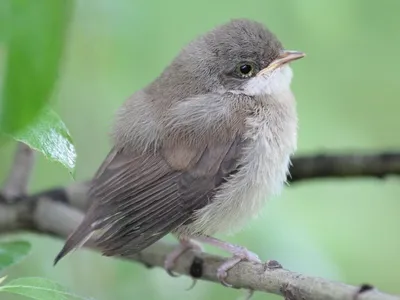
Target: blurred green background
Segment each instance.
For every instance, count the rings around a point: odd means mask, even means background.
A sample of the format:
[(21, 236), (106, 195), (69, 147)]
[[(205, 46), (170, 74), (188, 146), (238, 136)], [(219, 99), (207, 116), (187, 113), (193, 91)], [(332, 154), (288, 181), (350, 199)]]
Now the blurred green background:
[[(400, 149), (399, 55), (400, 51), (400, 1), (393, 0), (371, 1), (360, 0), (254, 1), (185, 1), (81, 0), (76, 2), (68, 37), (60, 80), (54, 95), (55, 108), (69, 128), (76, 144), (78, 156), (76, 181), (91, 177), (110, 148), (108, 135), (114, 112), (128, 96), (154, 79), (185, 44), (198, 35), (232, 18), (245, 17), (261, 21), (277, 34), (287, 48), (305, 51), (308, 57), (292, 65), (295, 74), (293, 87), (298, 103), (300, 126), (298, 155), (334, 151), (340, 152), (393, 150)], [(353, 284), (368, 282), (387, 292), (400, 294), (400, 189), (399, 178), (389, 178), (384, 180), (368, 179), (328, 180), (299, 183), (285, 189), (282, 196), (270, 201), (259, 218), (251, 222), (242, 232), (224, 239), (247, 246), (263, 259), (276, 259), (288, 269)], [(192, 281), (185, 277), (171, 278), (161, 269), (146, 270), (143, 266), (103, 257), (87, 250), (76, 251), (54, 268), (52, 264), (55, 255), (62, 245), (62, 241), (44, 236), (23, 234), (33, 243), (34, 252), (23, 263), (11, 269), (10, 276), (42, 276), (54, 279), (71, 288), (74, 292), (100, 300), (111, 299), (234, 299), (240, 295), (239, 291), (200, 281), (192, 291), (185, 291)], [(58, 185), (65, 185), (73, 182), (66, 170), (58, 165), (39, 158), (31, 186), (32, 192)], [(5, 178), (15, 146), (11, 144), (0, 149), (1, 179)], [(254, 299), (279, 299), (274, 296), (255, 294)], [(21, 299), (3, 294), (1, 300)]]

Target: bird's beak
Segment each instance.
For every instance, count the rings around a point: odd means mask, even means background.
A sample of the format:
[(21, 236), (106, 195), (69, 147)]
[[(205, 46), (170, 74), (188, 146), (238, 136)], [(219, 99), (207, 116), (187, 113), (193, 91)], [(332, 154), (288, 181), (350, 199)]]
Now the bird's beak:
[(303, 58), (305, 55), (305, 53), (297, 51), (284, 50), (280, 55), (265, 68), (258, 72), (256, 76), (261, 76), (267, 73), (271, 72), (276, 69), (292, 61)]

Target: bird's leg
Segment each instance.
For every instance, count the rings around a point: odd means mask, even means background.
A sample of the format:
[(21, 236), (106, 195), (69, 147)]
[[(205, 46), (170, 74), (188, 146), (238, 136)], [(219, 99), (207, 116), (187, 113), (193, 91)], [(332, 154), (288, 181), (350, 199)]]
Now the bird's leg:
[(208, 244), (226, 251), (232, 254), (234, 256), (227, 260), (218, 268), (217, 272), (217, 276), (221, 283), (226, 286), (230, 287), (232, 285), (226, 284), (225, 280), (227, 276), (227, 272), (237, 264), (244, 260), (253, 262), (260, 263), (261, 261), (258, 256), (254, 253), (241, 246), (228, 243), (212, 237), (208, 236), (200, 236), (193, 238), (200, 242)]
[(176, 261), (182, 254), (188, 250), (193, 250), (197, 252), (202, 252), (203, 251), (202, 246), (189, 239), (181, 237), (180, 239), (179, 237), (179, 244), (172, 252), (167, 255), (165, 260), (164, 263), (164, 267), (168, 273), (170, 275), (175, 277), (178, 275), (175, 275), (172, 271), (175, 265)]

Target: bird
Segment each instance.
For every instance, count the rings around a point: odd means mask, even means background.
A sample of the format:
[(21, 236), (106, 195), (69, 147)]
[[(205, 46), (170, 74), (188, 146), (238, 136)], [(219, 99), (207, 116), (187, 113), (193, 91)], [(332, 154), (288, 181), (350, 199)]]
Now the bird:
[(138, 253), (170, 233), (177, 237), (179, 244), (165, 259), (165, 267), (170, 273), (181, 254), (188, 249), (197, 249), (205, 243), (226, 251), (232, 255), (218, 267), (217, 275), (221, 283), (229, 285), (226, 281), (229, 270), (242, 261), (260, 262), (258, 255), (241, 246), (232, 244), (214, 237), (218, 233), (235, 233), (260, 212), (269, 198), (279, 195), (287, 180), (291, 156), (295, 153), (297, 146), (298, 119), (295, 98), (291, 89), (293, 73), (289, 63), (304, 57), (306, 53), (285, 49), (278, 39), (263, 23), (248, 19), (233, 19), (208, 31), (189, 42), (155, 80), (128, 98), (117, 111), (111, 134), (112, 148), (90, 182), (88, 193), (89, 207), (83, 220), (68, 238), (55, 260), (55, 264), (69, 252), (80, 247), (89, 241), (106, 256), (129, 256)]

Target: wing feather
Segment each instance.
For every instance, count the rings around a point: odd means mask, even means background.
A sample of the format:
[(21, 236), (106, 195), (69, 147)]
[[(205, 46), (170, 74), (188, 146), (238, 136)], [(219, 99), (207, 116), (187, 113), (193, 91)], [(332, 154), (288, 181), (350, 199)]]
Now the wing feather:
[[(106, 255), (131, 255), (139, 252), (181, 225), (192, 221), (194, 211), (203, 207), (209, 203), (219, 186), (225, 182), (226, 178), (237, 169), (244, 143), (238, 134), (228, 143), (222, 142), (193, 149), (182, 145), (168, 145), (168, 149), (161, 149), (157, 152), (140, 154), (128, 152), (123, 149), (113, 149), (108, 156), (93, 180), (88, 196), (92, 198), (90, 207), (83, 221), (68, 239), (64, 247), (56, 259), (57, 261), (92, 235), (94, 244)], [(191, 163), (183, 170), (184, 163), (179, 163), (176, 151), (184, 157), (192, 157)], [(172, 162), (178, 162), (175, 167)]]

